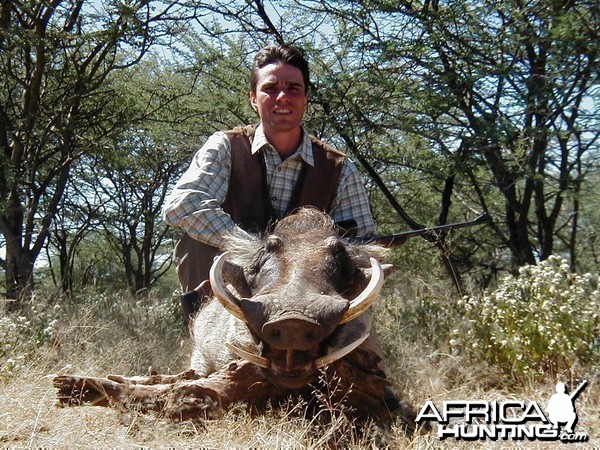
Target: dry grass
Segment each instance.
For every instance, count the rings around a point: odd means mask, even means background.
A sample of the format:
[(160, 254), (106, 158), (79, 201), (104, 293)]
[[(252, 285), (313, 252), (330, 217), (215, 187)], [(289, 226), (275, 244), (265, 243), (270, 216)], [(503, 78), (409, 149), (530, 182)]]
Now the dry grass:
[[(385, 431), (372, 427), (359, 429), (342, 415), (336, 415), (329, 424), (314, 418), (303, 418), (304, 405), (293, 403), (257, 417), (249, 416), (242, 407), (225, 412), (219, 418), (198, 423), (172, 423), (154, 415), (95, 407), (57, 408), (52, 381), (53, 374), (65, 373), (101, 376), (111, 373), (142, 375), (151, 367), (161, 373), (174, 373), (184, 370), (190, 353), (187, 331), (183, 329), (176, 305), (154, 299), (136, 302), (123, 296), (92, 298), (54, 313), (61, 318), (49, 335), (39, 340), (40, 325), (33, 320), (19, 329), (9, 329), (9, 319), (0, 316), (0, 334), (5, 333), (0, 350), (0, 363), (4, 365), (0, 375), (0, 448), (51, 448), (55, 449), (100, 448), (173, 448), (248, 449), (390, 448), (399, 449), (480, 448), (505, 448), (513, 445), (531, 448), (591, 448), (600, 445), (600, 399), (597, 376), (590, 372), (590, 383), (577, 402), (579, 417), (577, 430), (589, 433), (590, 441), (584, 444), (503, 441), (479, 443), (438, 439), (434, 433), (407, 438), (398, 426)], [(544, 385), (510, 383), (483, 362), (473, 363), (445, 353), (442, 345), (427, 345), (412, 336), (414, 323), (398, 321), (383, 305), (378, 314), (382, 339), (390, 356), (390, 374), (405, 397), (418, 407), (428, 400), (436, 402), (465, 399), (492, 400), (518, 399), (546, 404), (553, 389), (553, 379)]]

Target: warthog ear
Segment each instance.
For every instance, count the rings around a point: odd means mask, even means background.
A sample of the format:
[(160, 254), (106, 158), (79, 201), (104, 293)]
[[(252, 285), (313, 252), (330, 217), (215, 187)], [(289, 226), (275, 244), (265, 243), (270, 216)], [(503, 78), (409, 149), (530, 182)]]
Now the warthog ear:
[[(395, 267), (391, 264), (386, 263), (381, 265), (384, 271), (385, 278), (392, 274), (395, 271)], [(369, 271), (370, 273), (370, 268)]]
[[(385, 279), (395, 271), (393, 264), (385, 263), (386, 264), (381, 264), (381, 268), (383, 269), (384, 277)], [(372, 269), (370, 268), (361, 268), (360, 271), (362, 274), (364, 278), (363, 279), (363, 283), (368, 283), (371, 278), (372, 274)]]
[[(354, 277), (351, 289), (343, 296), (346, 298), (350, 298), (354, 297), (364, 290), (368, 284), (371, 278), (372, 274), (372, 269), (363, 267), (356, 271)], [(381, 264), (385, 278), (393, 273), (396, 270), (392, 264), (385, 263), (387, 264)]]

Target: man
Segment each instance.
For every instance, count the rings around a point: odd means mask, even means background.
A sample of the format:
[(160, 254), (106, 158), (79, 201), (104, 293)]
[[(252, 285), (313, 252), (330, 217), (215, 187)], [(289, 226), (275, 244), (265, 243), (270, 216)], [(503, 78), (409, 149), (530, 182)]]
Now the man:
[(552, 395), (547, 406), (548, 417), (552, 424), (554, 429), (559, 429), (559, 423), (566, 423), (565, 431), (568, 433), (573, 433), (573, 427), (577, 419), (574, 404), (574, 398), (575, 394), (572, 396), (566, 393), (566, 387), (564, 383), (558, 382), (556, 385), (556, 393)]
[(297, 207), (311, 205), (325, 211), (338, 223), (355, 223), (356, 235), (365, 236), (374, 233), (374, 224), (361, 178), (356, 168), (345, 156), (309, 135), (301, 125), (308, 103), (309, 67), (300, 50), (289, 46), (267, 46), (257, 53), (251, 73), (250, 103), (260, 118), (260, 125), (213, 134), (198, 152), (166, 201), (163, 211), (163, 219), (169, 224), (182, 228), (186, 233), (178, 245), (176, 251), (179, 278), (183, 290), (182, 305), (186, 315), (194, 314), (201, 305), (201, 296), (209, 293), (207, 279), (212, 260), (222, 247), (222, 238), (225, 233), (237, 227), (249, 232), (261, 232), (272, 222), (283, 217)]

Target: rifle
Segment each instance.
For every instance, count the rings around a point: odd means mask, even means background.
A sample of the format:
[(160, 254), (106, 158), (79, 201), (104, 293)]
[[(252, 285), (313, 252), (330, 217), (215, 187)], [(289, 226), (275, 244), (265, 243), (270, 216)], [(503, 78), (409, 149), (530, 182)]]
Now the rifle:
[(570, 398), (572, 401), (578, 396), (582, 389), (586, 386), (587, 382), (587, 380), (583, 380), (577, 388), (571, 395), (570, 393)]
[(420, 229), (384, 236), (377, 236), (362, 238), (355, 238), (353, 241), (364, 244), (377, 244), (389, 247), (394, 247), (405, 243), (408, 238), (419, 236), (426, 236), (437, 237), (440, 233), (456, 229), (480, 225), (492, 222), (492, 217), (486, 213), (471, 221), (443, 225)]

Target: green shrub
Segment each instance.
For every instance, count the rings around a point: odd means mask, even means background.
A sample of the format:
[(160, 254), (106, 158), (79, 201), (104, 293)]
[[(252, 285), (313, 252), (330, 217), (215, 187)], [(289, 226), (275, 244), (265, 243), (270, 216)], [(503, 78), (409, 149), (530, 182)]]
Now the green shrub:
[(567, 262), (558, 257), (551, 257), (537, 265), (525, 266), (520, 269), (517, 277), (506, 277), (495, 291), (480, 298), (466, 297), (459, 301), (466, 319), (459, 328), (453, 330), (451, 344), (454, 349), (495, 365), (503, 371), (517, 379), (534, 379), (540, 376), (555, 375), (564, 371), (586, 370), (595, 366), (599, 358), (598, 340), (600, 336), (599, 316), (600, 292), (593, 284), (598, 282), (590, 274), (580, 275), (570, 273)]

